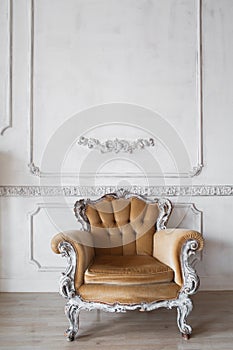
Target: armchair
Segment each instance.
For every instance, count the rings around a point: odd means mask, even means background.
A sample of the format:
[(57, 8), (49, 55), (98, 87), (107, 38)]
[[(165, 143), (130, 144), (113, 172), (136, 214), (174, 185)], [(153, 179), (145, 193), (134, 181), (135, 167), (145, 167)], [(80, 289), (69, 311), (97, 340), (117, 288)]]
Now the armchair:
[(82, 225), (82, 230), (63, 232), (56, 235), (52, 240), (52, 248), (54, 252), (67, 258), (68, 265), (60, 280), (60, 293), (67, 301), (65, 308), (65, 313), (69, 321), (69, 327), (66, 332), (68, 341), (73, 341), (78, 333), (80, 311), (98, 309), (110, 312), (124, 312), (130, 310), (150, 311), (163, 307), (170, 309), (176, 306), (178, 328), (185, 339), (189, 339), (192, 329), (185, 321), (192, 308), (191, 295), (196, 292), (199, 286), (199, 279), (188, 258), (203, 248), (203, 239), (201, 234), (195, 231), (182, 229), (166, 229), (166, 224), (172, 209), (169, 199), (159, 199), (149, 200), (144, 197), (126, 192), (121, 191), (118, 193), (108, 194), (95, 201), (88, 199), (79, 200), (75, 203), (74, 210), (76, 217)]

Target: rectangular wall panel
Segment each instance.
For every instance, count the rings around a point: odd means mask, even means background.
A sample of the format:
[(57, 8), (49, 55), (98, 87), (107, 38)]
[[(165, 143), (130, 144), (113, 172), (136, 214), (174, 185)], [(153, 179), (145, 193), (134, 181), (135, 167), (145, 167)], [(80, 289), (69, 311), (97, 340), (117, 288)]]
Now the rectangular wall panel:
[[(32, 173), (43, 176), (60, 173), (69, 177), (74, 176), (81, 171), (84, 176), (82, 165), (91, 154), (75, 144), (80, 136), (93, 137), (103, 141), (116, 138), (136, 139), (154, 137), (156, 145), (144, 160), (145, 171), (156, 177), (164, 177), (194, 176), (201, 169), (202, 161), (201, 42), (201, 0), (179, 1), (139, 0), (119, 2), (118, 0), (99, 0), (95, 2), (87, 0), (71, 0), (67, 2), (63, 0), (32, 1), (31, 18), (31, 133), (30, 168)], [(131, 160), (125, 155), (125, 172), (143, 176), (139, 166), (132, 166)], [(107, 167), (104, 159), (102, 173), (117, 173), (122, 176), (120, 169), (122, 165), (116, 162)], [(58, 150), (60, 157), (57, 162), (48, 155), (50, 146)], [(98, 170), (90, 167), (85, 170), (94, 176)], [(154, 160), (154, 168), (150, 168), (150, 159)], [(117, 155), (112, 154), (110, 158), (118, 160)]]
[(0, 78), (0, 135), (3, 135), (6, 130), (11, 127), (12, 121), (12, 29), (12, 0), (2, 0), (0, 3)]

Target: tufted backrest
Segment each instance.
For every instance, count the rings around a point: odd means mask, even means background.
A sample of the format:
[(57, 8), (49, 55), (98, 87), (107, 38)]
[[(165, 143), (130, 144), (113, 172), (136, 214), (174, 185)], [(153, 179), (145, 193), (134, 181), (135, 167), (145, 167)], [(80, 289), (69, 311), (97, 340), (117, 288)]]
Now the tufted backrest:
[[(165, 209), (165, 203), (163, 206), (158, 200), (152, 201), (148, 201), (142, 197), (128, 194), (120, 197), (116, 194), (108, 194), (96, 201), (86, 200), (77, 201), (75, 205), (75, 210), (76, 216), (87, 224), (84, 228), (92, 233), (96, 255), (152, 255), (153, 247), (153, 236), (157, 228), (158, 220), (164, 224), (164, 220), (165, 216), (170, 214)], [(166, 200), (166, 205), (171, 203)]]

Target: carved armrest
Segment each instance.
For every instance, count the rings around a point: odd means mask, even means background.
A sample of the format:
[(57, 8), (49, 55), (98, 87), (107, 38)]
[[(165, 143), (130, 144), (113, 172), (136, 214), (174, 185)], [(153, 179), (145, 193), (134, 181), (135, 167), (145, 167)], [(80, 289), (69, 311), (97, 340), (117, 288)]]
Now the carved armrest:
[(194, 254), (198, 251), (202, 250), (204, 245), (204, 241), (202, 236), (199, 232), (191, 230), (183, 229), (165, 229), (155, 233), (154, 237), (153, 256), (157, 259), (169, 266), (173, 269), (175, 274), (174, 281), (179, 285), (183, 287), (182, 290), (187, 289), (187, 294), (193, 294), (197, 289), (199, 285), (199, 279), (195, 271), (191, 266), (189, 262), (189, 257)]
[(90, 264), (93, 259), (94, 255), (93, 241), (90, 233), (86, 231), (80, 231), (68, 231), (59, 233), (52, 238), (51, 244), (52, 250), (56, 253), (66, 257), (68, 261), (68, 265), (67, 269), (63, 274), (61, 278), (60, 285), (62, 289), (60, 290), (61, 294), (65, 297), (69, 297), (77, 291), (79, 287), (83, 284), (84, 277), (84, 273)]

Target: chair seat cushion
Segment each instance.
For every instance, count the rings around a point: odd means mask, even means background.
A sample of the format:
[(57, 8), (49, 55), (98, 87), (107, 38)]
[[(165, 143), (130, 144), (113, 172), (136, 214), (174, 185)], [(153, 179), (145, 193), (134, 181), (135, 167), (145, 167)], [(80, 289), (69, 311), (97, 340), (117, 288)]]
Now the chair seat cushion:
[(102, 255), (104, 256), (96, 256), (93, 262), (86, 271), (84, 275), (84, 283), (91, 284), (122, 284), (126, 285), (135, 284), (146, 284), (170, 282), (173, 281), (174, 273), (172, 269), (151, 256), (145, 255), (136, 255), (114, 256)]
[(113, 304), (117, 303), (124, 304), (132, 304), (149, 303), (164, 300), (169, 300), (177, 298), (181, 287), (173, 282), (168, 283), (159, 283), (139, 285), (122, 285), (100, 284), (84, 284), (79, 288), (78, 293), (83, 300), (90, 302), (95, 302)]

